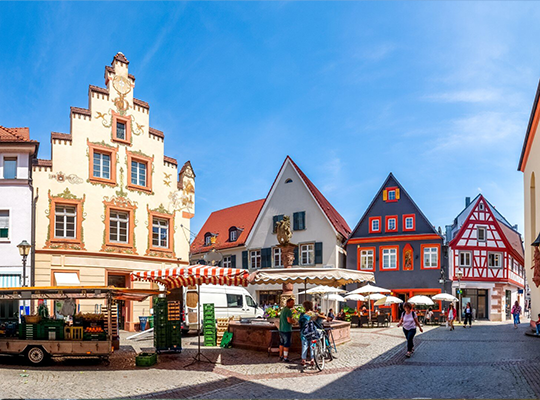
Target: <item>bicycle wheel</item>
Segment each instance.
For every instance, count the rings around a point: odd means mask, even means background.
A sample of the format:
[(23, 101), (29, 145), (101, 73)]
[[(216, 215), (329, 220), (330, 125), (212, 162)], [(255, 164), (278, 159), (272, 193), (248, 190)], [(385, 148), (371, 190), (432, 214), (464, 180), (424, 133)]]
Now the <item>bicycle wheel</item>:
[(328, 337), (325, 336), (323, 340), (324, 340), (324, 350), (325, 358), (329, 359), (328, 360), (328, 361), (332, 361), (333, 360), (332, 349), (331, 345), (329, 342)]
[(316, 343), (313, 349), (314, 353), (313, 356), (315, 363), (316, 366), (319, 371), (322, 371), (324, 368), (325, 360), (325, 356), (323, 347), (323, 343), (321, 339), (319, 339)]

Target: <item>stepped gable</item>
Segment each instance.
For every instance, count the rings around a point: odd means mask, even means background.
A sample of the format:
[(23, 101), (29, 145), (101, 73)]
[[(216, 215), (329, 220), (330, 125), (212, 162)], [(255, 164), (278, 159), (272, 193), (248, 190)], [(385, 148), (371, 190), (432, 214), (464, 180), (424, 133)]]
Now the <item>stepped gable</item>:
[[(264, 203), (265, 199), (261, 199), (227, 208), (213, 212), (206, 221), (193, 242), (191, 246), (191, 252), (194, 254), (206, 252), (213, 248), (217, 250), (236, 247), (244, 245), (259, 213)], [(217, 235), (215, 244), (211, 246), (204, 246), (204, 237), (207, 232)], [(229, 241), (229, 228), (234, 227), (239, 229), (240, 233), (236, 241), (232, 242)]]

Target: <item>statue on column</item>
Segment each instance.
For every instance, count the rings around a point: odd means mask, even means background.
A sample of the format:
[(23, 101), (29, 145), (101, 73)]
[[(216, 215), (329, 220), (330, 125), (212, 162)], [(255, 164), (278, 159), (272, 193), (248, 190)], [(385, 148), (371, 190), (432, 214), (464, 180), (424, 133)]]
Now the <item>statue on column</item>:
[[(297, 245), (290, 242), (292, 235), (290, 220), (290, 216), (284, 216), (282, 220), (276, 223), (276, 230), (278, 243), (277, 247), (281, 249), (281, 257), (284, 268), (292, 268), (295, 256), (294, 252)], [(294, 298), (293, 291), (293, 284), (289, 283), (283, 283), (283, 292), (280, 301), (280, 305), (283, 307), (289, 298)]]

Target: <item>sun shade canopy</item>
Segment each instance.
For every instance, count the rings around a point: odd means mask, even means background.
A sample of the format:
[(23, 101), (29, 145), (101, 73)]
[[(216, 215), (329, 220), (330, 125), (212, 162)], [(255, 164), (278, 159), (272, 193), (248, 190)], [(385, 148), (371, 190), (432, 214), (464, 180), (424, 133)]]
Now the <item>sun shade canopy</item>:
[(69, 286), (80, 285), (80, 281), (77, 273), (73, 272), (54, 272), (54, 278), (57, 286)]
[(215, 266), (199, 265), (193, 265), (195, 266), (178, 267), (160, 270), (144, 271), (133, 272), (131, 275), (131, 281), (147, 281), (165, 285), (168, 289), (205, 284), (236, 286), (247, 286), (249, 273), (245, 270), (232, 268), (224, 268)]
[(281, 284), (285, 283), (302, 284), (308, 283), (312, 284), (336, 287), (348, 284), (368, 281), (375, 282), (373, 273), (369, 272), (360, 271), (337, 268), (285, 268), (283, 269), (263, 269), (256, 271), (249, 275), (249, 283), (254, 284)]
[[(381, 293), (388, 293), (392, 292), (388, 289), (382, 288), (368, 284), (366, 285), (361, 287), (350, 292), (349, 291), (349, 295), (356, 294), (368, 295), (372, 294)], [(374, 298), (372, 295), (372, 299)]]
[(151, 296), (156, 296), (163, 293), (156, 290), (146, 289), (133, 289), (102, 286), (94, 286), (90, 287), (84, 286), (74, 287), (67, 286), (65, 287), (26, 287), (0, 288), (0, 300), (26, 300), (49, 299), (53, 300), (72, 299), (104, 299), (109, 298), (120, 300), (142, 301)]

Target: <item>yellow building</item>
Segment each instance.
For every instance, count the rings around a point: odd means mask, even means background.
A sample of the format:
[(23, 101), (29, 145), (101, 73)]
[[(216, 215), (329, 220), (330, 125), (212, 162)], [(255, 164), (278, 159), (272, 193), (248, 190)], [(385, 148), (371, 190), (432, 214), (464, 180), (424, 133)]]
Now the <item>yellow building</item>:
[[(539, 235), (540, 231), (540, 193), (537, 193), (536, 182), (539, 178), (540, 174), (540, 135), (539, 131), (540, 108), (537, 106), (540, 98), (540, 84), (539, 84), (533, 105), (523, 146), (518, 168), (524, 175), (524, 190), (525, 230), (524, 244), (525, 250), (525, 264), (528, 284), (530, 288), (531, 306), (531, 316), (535, 318), (540, 312), (540, 290), (538, 286), (540, 283), (538, 279), (540, 272), (537, 272), (537, 280), (534, 276), (533, 262), (534, 249), (531, 245)], [(538, 282), (538, 284), (534, 283), (534, 279)], [(540, 269), (540, 264), (536, 267)]]
[[(189, 234), (190, 220), (194, 215), (194, 173), (188, 160), (179, 171), (176, 159), (164, 155), (164, 133), (149, 126), (149, 104), (133, 97), (136, 78), (128, 72), (129, 61), (119, 52), (105, 69), (105, 88), (90, 86), (88, 109), (71, 107), (69, 134), (51, 133), (51, 160), (37, 160), (33, 168), (34, 186), (39, 189), (36, 205), (36, 258), (33, 278), (36, 286), (64, 285), (73, 283), (83, 285), (114, 285), (120, 287), (145, 288), (149, 283), (131, 282), (128, 275), (133, 271), (168, 268), (183, 264), (187, 266), (189, 259)], [(121, 328), (133, 330), (141, 315), (149, 315), (150, 301), (142, 303), (121, 304), (119, 308), (119, 320)], [(93, 311), (94, 305), (84, 305), (82, 311)]]

